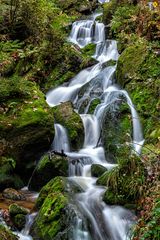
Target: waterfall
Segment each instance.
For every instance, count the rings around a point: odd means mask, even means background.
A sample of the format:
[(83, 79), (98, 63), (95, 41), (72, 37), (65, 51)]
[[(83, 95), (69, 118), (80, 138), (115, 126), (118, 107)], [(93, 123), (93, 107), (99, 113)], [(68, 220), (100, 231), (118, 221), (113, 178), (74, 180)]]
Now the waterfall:
[(65, 152), (69, 152), (70, 150), (69, 141), (66, 129), (62, 126), (60, 124), (56, 124), (54, 125), (55, 127), (55, 135), (51, 148), (52, 146), (52, 149), (58, 152), (61, 152), (63, 150)]
[[(68, 180), (73, 182), (83, 190), (74, 196), (76, 206), (83, 218), (78, 215), (74, 224), (74, 231), (72, 235), (69, 239), (72, 240), (124, 240), (129, 239), (130, 228), (134, 222), (134, 216), (130, 211), (118, 206), (108, 206), (101, 200), (106, 188), (95, 186), (96, 178), (91, 177), (91, 164), (98, 163), (104, 166), (108, 169), (111, 169), (117, 165), (106, 162), (104, 150), (100, 138), (102, 122), (107, 110), (112, 104), (120, 101), (125, 98), (131, 112), (133, 125), (133, 147), (138, 154), (142, 148), (138, 147), (143, 143), (143, 137), (139, 118), (134, 106), (127, 92), (115, 84), (115, 76), (116, 64), (111, 66), (103, 64), (110, 60), (117, 61), (119, 56), (117, 49), (117, 43), (113, 40), (105, 40), (105, 29), (104, 24), (96, 21), (96, 17), (100, 15), (93, 14), (89, 20), (76, 21), (72, 27), (71, 33), (68, 40), (74, 44), (76, 44), (81, 48), (85, 47), (87, 44), (92, 43), (96, 44), (95, 54), (93, 56), (99, 63), (92, 67), (83, 70), (71, 80), (68, 86), (55, 88), (47, 93), (47, 102), (50, 106), (54, 106), (70, 99), (78, 112), (82, 107), (84, 103), (87, 99), (88, 103), (81, 114), (85, 132), (84, 147), (77, 152), (70, 152), (68, 146), (68, 141), (66, 137), (66, 131), (62, 126), (55, 124), (56, 133), (53, 145), (54, 149), (61, 151), (62, 145), (70, 159), (69, 166), (69, 175)], [(88, 110), (90, 105), (95, 98), (98, 98), (100, 101), (93, 114), (88, 114)], [(86, 229), (85, 218), (90, 227)], [(102, 3), (107, 1), (98, 1)]]
[(85, 137), (84, 144), (84, 148), (91, 147), (96, 147), (96, 145), (97, 145), (100, 134), (99, 124), (97, 119), (96, 116), (88, 114), (85, 114), (81, 115), (81, 116), (83, 123), (85, 131)]

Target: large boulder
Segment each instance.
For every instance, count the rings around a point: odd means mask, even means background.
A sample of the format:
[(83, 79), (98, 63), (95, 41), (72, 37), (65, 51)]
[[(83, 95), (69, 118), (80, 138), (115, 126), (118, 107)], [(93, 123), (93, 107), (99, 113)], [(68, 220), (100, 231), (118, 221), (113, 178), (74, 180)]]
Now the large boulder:
[(142, 43), (139, 42), (135, 43), (136, 44), (130, 46), (125, 49), (118, 60), (117, 69), (116, 74), (118, 83), (120, 83), (120, 85), (124, 86), (134, 78), (140, 81), (141, 77), (138, 73), (138, 71), (141, 65), (145, 60), (147, 53), (147, 45), (145, 41), (140, 42)]
[(52, 155), (47, 154), (43, 156), (37, 165), (32, 175), (31, 179), (29, 183), (29, 189), (38, 191), (48, 182), (53, 178), (59, 175), (62, 176), (67, 176), (68, 174), (68, 159), (67, 157), (54, 154)]
[(77, 114), (74, 110), (71, 102), (64, 102), (66, 103), (61, 103), (61, 104), (53, 108), (55, 121), (65, 127), (68, 131), (69, 138), (71, 143), (71, 146), (72, 150), (77, 150), (81, 148), (83, 144), (84, 135), (84, 131), (83, 124), (82, 120), (78, 113)]
[(70, 231), (70, 221), (68, 221), (69, 217), (68, 210), (69, 203), (67, 194), (65, 190), (65, 179), (61, 178), (62, 177), (57, 177), (46, 185), (41, 191), (39, 198), (37, 200), (37, 204), (38, 208), (40, 208), (39, 212), (31, 229), (31, 234), (33, 237), (33, 239), (40, 240), (53, 239), (51, 240), (64, 239), (69, 239), (65, 237), (68, 235), (68, 231)]
[(11, 188), (9, 188), (5, 189), (2, 193), (3, 197), (7, 199), (15, 200), (19, 201), (18, 200), (20, 201), (22, 200), (26, 200), (26, 199), (25, 195), (20, 192), (16, 190)]
[(15, 227), (19, 230), (22, 230), (24, 227), (26, 223), (26, 216), (29, 212), (29, 210), (19, 205), (14, 203), (9, 206), (9, 211), (10, 217), (14, 227)]
[(14, 203), (10, 205), (9, 208), (9, 213), (11, 217), (16, 216), (18, 214), (27, 215), (29, 213), (28, 209), (27, 209), (23, 207), (18, 205), (19, 204)]
[(48, 150), (53, 139), (54, 134), (53, 119), (53, 115), (50, 108), (47, 105), (44, 96), (35, 83), (28, 81), (24, 78), (15, 75), (9, 78), (3, 78), (0, 84), (0, 99), (1, 103), (0, 110), (2, 114), (0, 116), (0, 140), (1, 150), (0, 154), (3, 156), (9, 156), (16, 160), (16, 170), (24, 179), (24, 177), (28, 178), (28, 174), (29, 170), (33, 168), (33, 164), (36, 159), (38, 159), (41, 154), (47, 150)]

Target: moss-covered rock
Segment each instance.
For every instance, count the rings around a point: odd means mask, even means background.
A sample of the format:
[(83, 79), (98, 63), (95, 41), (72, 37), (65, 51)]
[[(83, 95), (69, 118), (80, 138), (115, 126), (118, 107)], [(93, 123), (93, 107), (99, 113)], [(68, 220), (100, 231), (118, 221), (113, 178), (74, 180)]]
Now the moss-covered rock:
[(99, 164), (92, 164), (91, 169), (91, 175), (94, 177), (99, 177), (103, 174), (104, 174), (105, 171), (106, 173), (107, 169), (105, 167)]
[(76, 113), (73, 109), (71, 102), (66, 102), (53, 108), (54, 116), (56, 122), (59, 123), (65, 127), (68, 131), (69, 136), (71, 143), (71, 145), (72, 149), (77, 150), (82, 146), (83, 142), (84, 134), (84, 130), (82, 121), (78, 113)]
[[(126, 158), (130, 153), (130, 149), (126, 148), (124, 144), (131, 141), (132, 132), (132, 125), (130, 107), (127, 105), (126, 100), (123, 95), (118, 98), (122, 100), (120, 101), (113, 101), (113, 103), (107, 108), (104, 116), (103, 125), (102, 138), (104, 145), (105, 153), (108, 161), (112, 162), (116, 162), (117, 161), (119, 157), (124, 157)], [(123, 151), (119, 149), (123, 149), (125, 151)]]
[(15, 200), (25, 200), (26, 198), (24, 194), (19, 191), (16, 190), (11, 188), (9, 188), (5, 189), (2, 193), (3, 197), (8, 199)]
[(18, 205), (19, 204), (14, 203), (10, 205), (9, 208), (9, 214), (14, 227), (19, 230), (22, 230), (24, 227), (26, 223), (26, 216), (29, 212), (29, 210), (23, 207)]
[(0, 239), (3, 240), (18, 240), (18, 237), (15, 235), (7, 228), (2, 225), (0, 225)]
[(118, 60), (116, 75), (117, 77), (118, 83), (123, 86), (134, 78), (140, 78), (140, 76), (138, 76), (137, 72), (141, 64), (145, 59), (147, 54), (147, 47), (146, 42), (142, 41), (141, 45), (140, 43), (139, 43), (132, 45), (125, 49), (123, 53), (120, 56)]
[(43, 240), (48, 239), (56, 240), (57, 239), (65, 239), (65, 237), (70, 228), (68, 221), (68, 210), (67, 212), (68, 204), (68, 199), (67, 195), (64, 190), (64, 183), (65, 185), (64, 179), (58, 177), (53, 180), (49, 183), (48, 183), (46, 188), (44, 187), (41, 192), (39, 198), (42, 200), (36, 200), (39, 202), (38, 205), (41, 206), (37, 217), (36, 218), (31, 230), (31, 234), (33, 237), (33, 239)]
[(19, 204), (14, 203), (10, 205), (9, 208), (9, 213), (11, 217), (16, 216), (14, 215), (20, 214), (27, 215), (29, 213), (28, 209), (27, 209), (23, 207), (18, 205)]
[(14, 218), (12, 218), (14, 225), (18, 230), (22, 230), (25, 226), (26, 222), (26, 218), (25, 215), (21, 214), (17, 214)]
[(149, 47), (149, 43), (145, 42), (142, 39), (142, 43), (136, 43), (129, 45), (121, 55), (118, 61), (117, 71), (116, 71), (118, 81), (124, 86), (124, 84), (130, 94), (135, 106), (141, 117), (141, 121), (143, 126), (145, 138), (152, 142), (157, 142), (160, 135), (159, 130), (158, 123), (157, 119), (158, 119), (159, 100), (156, 100), (159, 98), (160, 72), (160, 57), (155, 54), (152, 43)]
[(94, 99), (93, 99), (90, 104), (88, 112), (89, 114), (93, 114), (95, 109), (96, 109), (97, 105), (101, 103), (101, 100), (98, 98)]
[(37, 200), (36, 202), (36, 206), (39, 210), (42, 205), (45, 199), (48, 195), (49, 194), (53, 192), (58, 192), (62, 193), (65, 192), (65, 184), (66, 186), (64, 179), (61, 177), (55, 177), (55, 178), (50, 180), (41, 190)]
[(40, 154), (48, 149), (50, 145), (53, 138), (54, 132), (53, 121), (53, 115), (50, 110), (45, 101), (45, 97), (36, 85), (36, 84), (28, 81), (24, 78), (16, 76), (9, 78), (3, 78), (0, 84), (0, 91), (1, 107), (0, 128), (1, 132), (0, 137), (0, 141), (2, 146), (2, 150), (1, 155), (7, 155), (11, 157), (16, 160), (16, 169), (24, 178), (26, 166), (34, 162), (38, 158)]
[[(97, 61), (90, 56), (89, 52), (84, 53), (80, 51), (82, 50), (76, 46), (75, 46), (70, 43), (65, 43), (62, 47), (60, 51), (60, 55), (62, 59), (59, 60), (57, 64), (53, 66), (51, 70), (49, 76), (47, 73), (47, 79), (46, 77), (44, 82), (43, 80), (40, 85), (44, 92), (45, 91), (46, 91), (53, 87), (56, 87), (68, 81), (76, 75), (79, 71), (83, 69), (91, 66), (95, 64)], [(42, 64), (42, 70), (44, 70), (44, 66)]]
[(94, 54), (96, 49), (96, 45), (92, 43), (89, 44), (83, 48), (82, 48), (81, 52), (82, 50), (82, 54), (84, 54), (84, 55), (92, 57)]
[(37, 165), (32, 175), (32, 177), (29, 183), (29, 189), (38, 191), (48, 182), (53, 178), (59, 175), (62, 176), (66, 176), (67, 178), (68, 172), (68, 158), (63, 156), (55, 155), (49, 156), (49, 154), (45, 154), (47, 155), (44, 155)]

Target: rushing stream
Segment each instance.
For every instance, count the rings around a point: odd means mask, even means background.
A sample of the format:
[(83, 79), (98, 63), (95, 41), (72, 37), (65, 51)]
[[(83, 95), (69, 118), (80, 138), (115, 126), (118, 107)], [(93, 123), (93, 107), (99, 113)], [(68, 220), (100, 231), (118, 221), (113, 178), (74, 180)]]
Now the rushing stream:
[[(130, 98), (127, 92), (116, 85), (114, 74), (117, 66), (105, 66), (105, 62), (112, 60), (117, 61), (119, 56), (117, 48), (116, 40), (105, 40), (105, 26), (95, 19), (101, 14), (94, 14), (87, 20), (83, 20), (73, 23), (71, 33), (68, 40), (82, 48), (90, 43), (96, 44), (95, 54), (92, 56), (99, 62), (95, 65), (83, 70), (69, 82), (68, 86), (62, 86), (48, 92), (47, 95), (47, 103), (51, 106), (56, 106), (63, 102), (70, 101), (74, 104), (75, 110), (80, 113), (83, 122), (85, 133), (85, 137), (83, 147), (79, 152), (71, 152), (67, 135), (67, 132), (63, 126), (55, 124), (56, 135), (52, 145), (53, 149), (59, 151), (63, 149), (68, 156), (75, 161), (70, 161), (69, 168), (69, 174), (68, 181), (73, 183), (80, 187), (81, 191), (73, 196), (73, 201), (80, 214), (77, 214), (73, 233), (70, 239), (73, 240), (125, 240), (130, 238), (130, 229), (135, 220), (133, 213), (119, 206), (108, 206), (101, 200), (106, 188), (96, 186), (96, 178), (91, 177), (91, 164), (98, 163), (104, 166), (108, 169), (115, 167), (115, 164), (108, 163), (105, 157), (104, 149), (100, 143), (100, 130), (104, 114), (108, 106), (123, 97), (130, 108), (132, 116), (133, 128), (133, 142), (132, 146), (138, 154), (141, 150), (139, 146), (143, 143), (143, 137), (141, 132), (141, 128), (138, 115)], [(96, 108), (93, 115), (87, 113), (91, 103), (95, 98), (99, 98), (101, 102)], [(87, 98), (88, 102), (87, 106), (84, 104)], [(83, 94), (80, 93), (83, 88)], [(83, 104), (86, 106), (82, 108)], [(102, 3), (105, 1), (99, 1)]]
[[(71, 240), (127, 240), (130, 236), (130, 230), (135, 218), (134, 214), (122, 207), (118, 206), (110, 206), (105, 204), (102, 199), (105, 189), (104, 187), (96, 186), (96, 178), (91, 177), (91, 164), (96, 163), (100, 164), (111, 170), (116, 164), (109, 163), (105, 157), (104, 149), (101, 140), (101, 127), (104, 115), (108, 106), (123, 97), (131, 110), (133, 127), (133, 134), (132, 147), (138, 154), (141, 150), (139, 146), (143, 144), (143, 137), (141, 132), (141, 128), (138, 115), (130, 98), (127, 92), (115, 84), (115, 75), (116, 65), (110, 66), (104, 65), (107, 61), (112, 60), (117, 61), (119, 56), (117, 49), (117, 44), (115, 40), (105, 40), (105, 28), (104, 24), (96, 20), (100, 13), (95, 13), (86, 20), (77, 21), (73, 24), (70, 36), (68, 40), (82, 48), (91, 42), (97, 46), (93, 58), (97, 59), (97, 63), (93, 66), (83, 70), (69, 82), (68, 86), (61, 86), (48, 92), (46, 96), (47, 102), (51, 107), (58, 105), (63, 102), (72, 101), (76, 111), (79, 112), (83, 122), (85, 134), (83, 148), (77, 152), (70, 152), (71, 148), (66, 129), (59, 124), (55, 124), (55, 137), (52, 144), (52, 149), (60, 152), (62, 149), (74, 161), (70, 161), (69, 166), (69, 172), (68, 183), (75, 183), (82, 191), (72, 196), (75, 207), (76, 217), (74, 223), (72, 234), (69, 238)], [(19, 236), (24, 240), (32, 239), (27, 235), (34, 216), (30, 215), (26, 227)], [(96, 108), (93, 114), (88, 114), (89, 107), (92, 101), (97, 98), (101, 101)], [(83, 88), (83, 94), (80, 93)], [(86, 100), (87, 98), (87, 104), (84, 104)], [(100, 3), (106, 2), (101, 0)]]

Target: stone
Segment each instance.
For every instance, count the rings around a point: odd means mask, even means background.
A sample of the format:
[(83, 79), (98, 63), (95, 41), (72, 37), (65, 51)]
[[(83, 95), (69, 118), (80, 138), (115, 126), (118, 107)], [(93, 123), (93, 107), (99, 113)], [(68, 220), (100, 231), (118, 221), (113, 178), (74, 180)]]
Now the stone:
[(45, 155), (44, 155), (37, 165), (34, 171), (30, 181), (29, 184), (29, 189), (32, 190), (38, 191), (53, 178), (59, 175), (62, 176), (68, 176), (68, 158), (64, 156), (60, 156), (55, 154), (50, 156), (51, 155), (47, 154)]
[(5, 198), (13, 200), (25, 200), (26, 199), (25, 195), (16, 190), (12, 188), (8, 188), (6, 189), (2, 192), (2, 196)]
[(9, 213), (11, 217), (16, 216), (14, 215), (20, 214), (27, 215), (29, 212), (29, 210), (23, 207), (18, 205), (19, 204), (13, 203), (15, 204), (11, 204), (9, 207)]
[(99, 164), (92, 164), (91, 169), (91, 175), (94, 177), (99, 177), (107, 171), (107, 168)]
[(82, 147), (84, 136), (84, 132), (83, 123), (81, 118), (78, 113), (75, 112), (73, 108), (72, 103), (68, 101), (69, 102), (62, 103), (59, 105), (53, 108), (54, 115), (55, 121), (63, 126), (67, 129), (69, 137), (71, 144), (71, 149), (74, 150), (78, 150)]
[(49, 182), (46, 186), (43, 187), (37, 200), (37, 204), (36, 204), (39, 209), (38, 215), (35, 219), (34, 223), (31, 228), (31, 233), (30, 233), (33, 238), (33, 239), (42, 240), (50, 239), (54, 240), (61, 239), (68, 239), (69, 236), (68, 233), (71, 229), (70, 225), (72, 220), (69, 219), (70, 217), (68, 210), (69, 210), (69, 204), (68, 195), (65, 188), (65, 178), (63, 178), (57, 177)]

